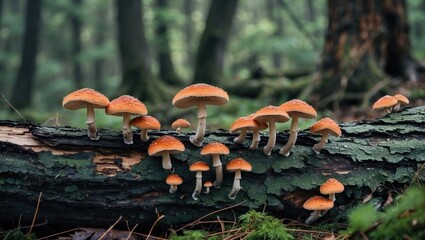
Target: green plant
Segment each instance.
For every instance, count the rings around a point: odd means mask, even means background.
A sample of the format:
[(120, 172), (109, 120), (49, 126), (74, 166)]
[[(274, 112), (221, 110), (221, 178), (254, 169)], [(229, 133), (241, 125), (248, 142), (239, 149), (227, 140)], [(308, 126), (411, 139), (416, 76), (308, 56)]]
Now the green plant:
[(206, 236), (207, 232), (199, 230), (185, 230), (182, 236), (172, 235), (170, 239), (173, 240), (199, 240), (206, 239)]
[(4, 232), (0, 232), (0, 239), (5, 240), (33, 240), (37, 239), (36, 235), (33, 233), (29, 235), (26, 235), (26, 234), (22, 232), (20, 228), (16, 228)]
[(253, 240), (259, 239), (282, 240), (286, 240), (295, 239), (292, 235), (288, 233), (285, 227), (279, 219), (275, 218), (264, 213), (262, 213), (252, 210), (251, 210), (246, 213), (240, 216), (239, 219), (241, 223), (241, 227), (243, 231), (250, 232), (246, 239)]

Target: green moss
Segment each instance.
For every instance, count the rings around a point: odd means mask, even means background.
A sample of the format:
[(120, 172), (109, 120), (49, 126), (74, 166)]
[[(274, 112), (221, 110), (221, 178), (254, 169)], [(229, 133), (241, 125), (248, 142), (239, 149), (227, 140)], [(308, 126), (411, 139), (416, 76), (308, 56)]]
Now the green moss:
[(291, 181), (290, 182), (292, 186), (302, 189), (308, 190), (316, 188), (321, 184), (326, 181), (326, 177), (320, 174), (306, 173), (301, 175), (292, 177)]

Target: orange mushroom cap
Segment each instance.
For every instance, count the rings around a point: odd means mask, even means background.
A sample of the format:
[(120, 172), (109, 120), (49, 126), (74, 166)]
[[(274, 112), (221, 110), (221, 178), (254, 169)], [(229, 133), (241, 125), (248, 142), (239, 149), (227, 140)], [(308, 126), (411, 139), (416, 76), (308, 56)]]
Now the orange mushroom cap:
[(324, 183), (320, 186), (320, 192), (323, 194), (325, 194), (340, 193), (344, 191), (344, 185), (334, 178), (330, 178)]
[(170, 174), (166, 179), (166, 183), (169, 185), (181, 185), (183, 182), (183, 180), (179, 175), (175, 174)]
[(172, 101), (173, 105), (179, 108), (188, 108), (192, 107), (197, 106), (200, 101), (205, 103), (207, 105), (222, 105), (226, 104), (229, 100), (229, 96), (223, 89), (203, 83), (197, 83), (199, 84), (194, 84), (180, 90), (174, 97)]
[(252, 118), (246, 117), (239, 117), (234, 121), (230, 127), (230, 131), (231, 133), (243, 130), (251, 130), (258, 129), (260, 126), (260, 124), (251, 117)]
[(194, 171), (209, 171), (209, 165), (202, 161), (198, 161), (194, 163), (189, 167), (189, 170), (193, 172)]
[(131, 125), (140, 129), (153, 130), (158, 130), (161, 128), (161, 124), (160, 123), (157, 119), (151, 116), (147, 116), (147, 115), (145, 116), (140, 116), (135, 118), (130, 121), (130, 125)]
[(123, 95), (111, 101), (109, 105), (107, 106), (106, 110), (106, 114), (118, 116), (122, 116), (127, 113), (133, 115), (146, 115), (148, 112), (146, 106), (140, 101), (136, 98), (128, 95)]
[(181, 118), (176, 120), (172, 123), (172, 128), (176, 129), (176, 128), (180, 127), (184, 128), (188, 128), (192, 125), (189, 124), (191, 123), (186, 120), (186, 119)]
[(301, 118), (308, 118), (308, 119), (317, 117), (317, 113), (315, 109), (312, 106), (305, 102), (301, 100), (297, 99), (293, 99), (280, 105), (279, 107), (281, 108), (291, 117), (297, 116)]
[(208, 144), (202, 149), (200, 154), (202, 155), (219, 154), (229, 154), (229, 148), (225, 145), (221, 143), (217, 142), (213, 142)]
[(373, 109), (377, 110), (379, 109), (386, 108), (390, 108), (396, 105), (398, 102), (397, 98), (393, 97), (395, 96), (385, 95), (376, 101), (373, 105)]
[(401, 104), (409, 104), (409, 99), (405, 96), (401, 94), (397, 94), (393, 96), (398, 100), (398, 102)]
[(327, 117), (320, 120), (315, 123), (310, 127), (310, 131), (313, 133), (320, 134), (322, 134), (326, 132), (335, 136), (340, 136), (341, 134), (341, 130), (337, 123), (331, 119)]
[(237, 170), (248, 172), (252, 171), (252, 165), (248, 162), (245, 160), (241, 158), (236, 158), (227, 163), (226, 168), (227, 171), (232, 172), (239, 171)]
[(308, 210), (327, 210), (333, 208), (334, 204), (333, 200), (325, 198), (321, 196), (315, 196), (310, 198), (303, 204), (303, 208), (307, 209)]
[(105, 108), (110, 102), (108, 98), (99, 92), (93, 89), (88, 88), (84, 88), (75, 91), (69, 94), (63, 98), (62, 104), (64, 108), (72, 110), (78, 110), (76, 109), (86, 108), (87, 104), (87, 103), (92, 104), (94, 108)]
[(161, 156), (163, 151), (169, 151), (171, 155), (172, 154), (173, 154), (184, 151), (185, 150), (185, 146), (178, 139), (168, 135), (165, 135), (155, 140), (149, 145), (148, 150), (148, 155), (151, 156)]
[(211, 181), (207, 181), (205, 182), (204, 182), (203, 186), (206, 187), (212, 187), (213, 185)]
[(281, 108), (276, 106), (269, 105), (269, 106), (264, 107), (257, 111), (255, 114), (254, 120), (260, 122), (267, 122), (272, 119), (276, 122), (285, 122), (289, 120), (290, 118), (288, 114)]

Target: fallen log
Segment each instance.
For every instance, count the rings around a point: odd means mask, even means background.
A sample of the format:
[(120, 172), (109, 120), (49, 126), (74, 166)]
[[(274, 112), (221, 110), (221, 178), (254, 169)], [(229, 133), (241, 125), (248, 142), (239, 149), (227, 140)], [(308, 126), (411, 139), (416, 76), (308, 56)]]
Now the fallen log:
[[(263, 209), (278, 216), (303, 221), (310, 213), (302, 209), (302, 204), (307, 198), (318, 194), (319, 186), (330, 177), (338, 178), (346, 187), (346, 191), (337, 195), (335, 212), (371, 193), (385, 195), (391, 190), (399, 191), (407, 186), (416, 178), (425, 178), (416, 174), (425, 161), (425, 106), (404, 109), (398, 113), (392, 113), (379, 119), (340, 124), (343, 133), (340, 138), (332, 138), (318, 156), (311, 149), (320, 138), (304, 130), (300, 132), (295, 149), (288, 158), (278, 154), (279, 148), (287, 141), (288, 132), (277, 133), (277, 146), (270, 156), (263, 155), (261, 149), (249, 150), (249, 138), (243, 145), (232, 143), (235, 135), (223, 130), (207, 132), (205, 142), (219, 141), (230, 147), (230, 154), (222, 157), (223, 165), (235, 157), (241, 157), (252, 163), (253, 171), (249, 173), (242, 173), (241, 190), (235, 200), (227, 199), (233, 182), (233, 174), (225, 171), (222, 189), (212, 189), (210, 194), (202, 194), (196, 202), (191, 196), (195, 185), (195, 173), (189, 172), (188, 165), (201, 159), (211, 165), (211, 158), (200, 155), (200, 148), (194, 147), (189, 141), (189, 136), (194, 133), (178, 134), (173, 131), (150, 131), (151, 140), (147, 143), (141, 143), (135, 130), (134, 145), (123, 144), (121, 133), (103, 129), (99, 130), (100, 140), (92, 142), (86, 135), (86, 130), (69, 127), (52, 127), (31, 123), (20, 123), (0, 120), (0, 226), (15, 223), (20, 219), (21, 225), (30, 224), (34, 214), (39, 194), (42, 195), (36, 223), (48, 221), (49, 225), (108, 227), (121, 216), (130, 223), (150, 227), (159, 214), (166, 216), (160, 222), (165, 226), (189, 222), (213, 211), (239, 204), (230, 211), (221, 212), (210, 217), (230, 218), (249, 209)], [(164, 178), (170, 173), (162, 169), (160, 158), (147, 156), (147, 147), (151, 141), (162, 135), (171, 135), (180, 139), (186, 147), (185, 152), (172, 156), (173, 167), (184, 181), (175, 194), (170, 194)], [(204, 179), (214, 180), (214, 170), (211, 166), (211, 171), (204, 174)], [(264, 133), (259, 146), (264, 146), (268, 138)]]

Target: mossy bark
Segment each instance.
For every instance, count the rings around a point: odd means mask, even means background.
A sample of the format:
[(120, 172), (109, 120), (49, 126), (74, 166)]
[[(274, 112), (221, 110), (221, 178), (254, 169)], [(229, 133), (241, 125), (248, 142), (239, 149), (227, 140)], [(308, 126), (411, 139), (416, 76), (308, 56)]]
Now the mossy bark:
[[(425, 106), (405, 109), (399, 113), (393, 113), (379, 119), (341, 124), (343, 135), (339, 138), (331, 138), (319, 156), (312, 151), (312, 146), (320, 139), (305, 130), (300, 131), (297, 143), (291, 155), (287, 158), (279, 154), (279, 149), (288, 139), (288, 131), (277, 134), (277, 145), (270, 156), (263, 155), (261, 149), (249, 150), (250, 138), (243, 144), (236, 144), (232, 141), (238, 134), (230, 134), (226, 131), (207, 132), (204, 144), (216, 141), (226, 144), (230, 149), (230, 155), (220, 157), (224, 165), (233, 158), (241, 157), (253, 164), (253, 171), (249, 173), (243, 172), (241, 182), (242, 189), (234, 200), (230, 200), (227, 196), (231, 190), (234, 174), (224, 171), (224, 182), (220, 189), (213, 188), (209, 194), (201, 194), (197, 202), (191, 197), (196, 181), (195, 174), (187, 168), (193, 162), (202, 160), (212, 165), (212, 158), (199, 155), (201, 148), (193, 147), (188, 138), (194, 133), (178, 134), (173, 131), (152, 131), (148, 143), (141, 142), (139, 137), (135, 137), (133, 145), (123, 144), (121, 133), (100, 129), (100, 141), (91, 141), (86, 135), (86, 130), (67, 127), (48, 127), (35, 124), (0, 121), (0, 225), (16, 222), (21, 218), (21, 225), (30, 224), (40, 191), (42, 198), (37, 218), (39, 222), (46, 220), (52, 225), (83, 226), (109, 226), (121, 215), (131, 223), (150, 227), (158, 213), (166, 216), (159, 222), (165, 226), (189, 222), (215, 210), (241, 203), (230, 211), (219, 212), (220, 219), (230, 218), (250, 208), (262, 210), (266, 204), (266, 211), (281, 217), (303, 220), (308, 217), (309, 212), (303, 210), (301, 206), (306, 199), (317, 194), (320, 185), (331, 177), (338, 178), (346, 187), (345, 193), (337, 194), (335, 204), (338, 211), (373, 192), (375, 196), (387, 194), (389, 190), (400, 191), (415, 178), (425, 176), (415, 174), (425, 162)], [(173, 135), (185, 143), (186, 149), (183, 153), (171, 156), (175, 171), (184, 181), (175, 194), (169, 194), (169, 186), (164, 183), (169, 172), (162, 169), (160, 158), (147, 156), (147, 149), (150, 142), (165, 134)], [(214, 179), (214, 167), (202, 175), (205, 181)], [(259, 145), (264, 146), (268, 139), (264, 135)]]

